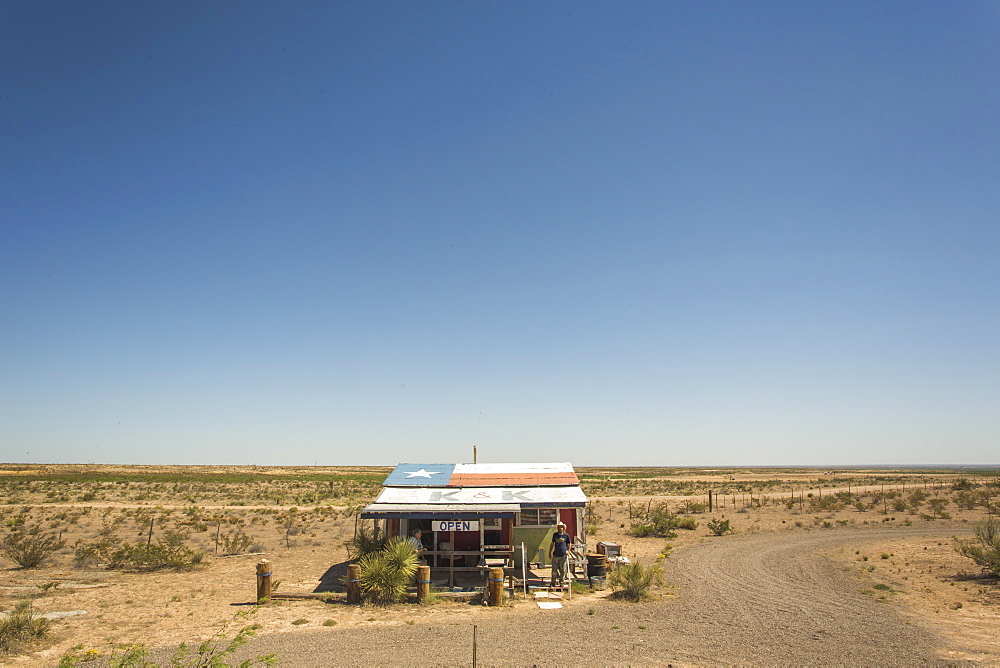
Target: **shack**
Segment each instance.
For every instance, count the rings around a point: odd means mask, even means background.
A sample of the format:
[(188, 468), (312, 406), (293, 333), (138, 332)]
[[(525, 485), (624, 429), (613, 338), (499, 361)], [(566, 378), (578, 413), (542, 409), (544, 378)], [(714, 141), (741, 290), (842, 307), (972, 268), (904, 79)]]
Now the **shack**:
[(376, 501), (362, 509), (361, 518), (374, 520), (378, 528), (390, 536), (407, 536), (420, 527), (425, 550), (424, 555), (432, 570), (446, 568), (452, 585), (457, 573), (480, 571), (491, 566), (521, 567), (520, 547), (524, 545), (524, 560), (543, 566), (551, 535), (558, 520), (565, 523), (567, 533), (574, 537), (574, 554), (579, 558), (586, 554), (585, 507), (587, 501), (571, 463), (412, 464), (402, 463), (397, 466), (383, 482), (383, 488)]

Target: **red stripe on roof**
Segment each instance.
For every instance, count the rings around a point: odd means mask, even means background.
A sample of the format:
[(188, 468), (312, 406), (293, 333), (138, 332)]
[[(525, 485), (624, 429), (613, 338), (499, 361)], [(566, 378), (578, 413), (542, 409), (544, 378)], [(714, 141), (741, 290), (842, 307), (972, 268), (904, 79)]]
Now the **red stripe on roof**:
[(562, 472), (533, 471), (521, 473), (512, 472), (494, 473), (454, 473), (447, 485), (452, 487), (459, 486), (533, 486), (556, 485), (579, 485), (579, 480), (575, 472), (570, 471)]

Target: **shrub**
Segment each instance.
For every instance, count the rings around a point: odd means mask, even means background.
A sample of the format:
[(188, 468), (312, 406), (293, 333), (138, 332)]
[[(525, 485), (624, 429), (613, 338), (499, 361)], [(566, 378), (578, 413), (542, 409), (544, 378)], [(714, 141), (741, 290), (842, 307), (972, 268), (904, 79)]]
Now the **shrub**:
[(976, 540), (968, 540), (956, 539), (955, 549), (964, 556), (970, 558), (987, 572), (1000, 578), (1000, 521), (990, 518), (976, 525), (975, 530)]
[(50, 623), (48, 619), (42, 617), (34, 610), (30, 599), (22, 599), (15, 604), (14, 610), (0, 620), (0, 653), (6, 654), (16, 650), (22, 645), (35, 639), (47, 635)]
[(677, 528), (681, 529), (690, 530), (694, 530), (698, 527), (698, 522), (694, 518), (690, 517), (679, 517), (677, 524)]
[(923, 504), (927, 499), (927, 494), (920, 490), (914, 490), (907, 496), (907, 502), (911, 513), (917, 513)]
[(352, 539), (345, 542), (349, 559), (353, 561), (358, 561), (369, 555), (381, 552), (385, 549), (388, 543), (388, 536), (373, 527), (370, 530), (366, 525), (362, 524), (358, 529)]
[(674, 529), (679, 528), (682, 519), (670, 511), (664, 502), (649, 511), (645, 520), (633, 521), (628, 534), (637, 537), (650, 537), (673, 538), (677, 535)]
[(683, 502), (679, 508), (680, 512), (684, 513), (695, 514), (704, 513), (708, 506), (704, 503), (698, 502), (688, 499)]
[(733, 532), (729, 520), (714, 519), (707, 523), (707, 526), (714, 536), (721, 536), (725, 534)]
[(254, 543), (254, 539), (246, 534), (241, 530), (221, 536), (222, 553), (227, 555), (245, 554)]
[(647, 566), (639, 561), (631, 563), (618, 565), (609, 577), (609, 583), (613, 592), (613, 596), (634, 602), (645, 600), (651, 597), (651, 589), (662, 582), (662, 572), (659, 565)]
[(103, 535), (99, 540), (89, 544), (79, 543), (74, 552), (74, 561), (79, 566), (94, 564), (104, 564), (108, 569), (147, 571), (168, 568), (182, 569), (191, 567), (201, 562), (205, 554), (198, 550), (192, 550), (185, 545), (187, 534), (174, 531), (165, 533), (155, 544), (138, 543), (134, 544), (121, 544), (113, 534)]
[(365, 600), (373, 605), (386, 606), (401, 601), (405, 598), (418, 566), (418, 557), (413, 545), (408, 539), (401, 537), (392, 537), (381, 551), (367, 554), (358, 561), (360, 568), (359, 587)]
[(835, 496), (826, 496), (824, 497), (811, 498), (808, 505), (811, 512), (831, 512), (843, 509), (843, 501), (839, 498)]
[(979, 505), (981, 496), (971, 491), (965, 490), (960, 490), (954, 496), (954, 501), (959, 508), (967, 510), (973, 510)]
[(28, 528), (24, 528), (7, 535), (0, 545), (0, 552), (15, 562), (22, 568), (34, 568), (66, 544), (54, 535), (43, 533), (40, 525), (36, 524)]
[[(211, 667), (219, 667), (231, 665), (226, 661), (235, 651), (249, 642), (261, 625), (253, 624), (244, 626), (230, 638), (229, 634), (232, 624), (242, 621), (256, 612), (256, 608), (238, 613), (228, 624), (194, 649), (185, 643), (181, 644), (170, 659), (170, 666)], [(119, 646), (109, 658), (108, 665), (112, 668), (140, 668), (152, 667), (158, 665), (148, 661), (148, 649), (142, 643), (129, 645)], [(246, 659), (237, 665), (243, 667), (276, 665), (279, 659), (275, 653)]]
[(933, 514), (933, 516), (942, 519), (949, 519), (951, 518), (950, 514), (946, 512), (945, 508), (947, 507), (947, 499), (936, 497), (927, 502), (927, 504)]

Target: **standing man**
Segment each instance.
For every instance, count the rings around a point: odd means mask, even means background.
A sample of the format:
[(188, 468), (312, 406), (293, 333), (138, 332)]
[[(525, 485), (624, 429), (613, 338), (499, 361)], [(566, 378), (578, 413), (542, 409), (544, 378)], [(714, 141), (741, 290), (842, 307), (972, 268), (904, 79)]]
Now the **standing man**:
[(565, 531), (566, 525), (561, 521), (556, 524), (556, 529), (552, 537), (549, 549), (549, 557), (551, 564), (551, 575), (550, 584), (553, 586), (560, 586), (565, 583), (567, 576), (568, 554), (572, 544), (572, 539)]

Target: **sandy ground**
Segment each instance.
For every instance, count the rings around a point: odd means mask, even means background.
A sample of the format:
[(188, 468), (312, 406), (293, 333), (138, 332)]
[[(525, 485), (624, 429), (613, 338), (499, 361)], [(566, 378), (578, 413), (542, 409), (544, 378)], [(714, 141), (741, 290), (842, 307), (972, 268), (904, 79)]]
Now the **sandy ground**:
[[(846, 543), (863, 547), (875, 542), (902, 544), (939, 536), (940, 528), (905, 528), (733, 536), (707, 540), (677, 551), (665, 568), (672, 592), (651, 603), (635, 604), (577, 596), (560, 610), (541, 610), (527, 602), (500, 610), (485, 609), (410, 617), (401, 622), (374, 615), (369, 622), (340, 630), (266, 636), (254, 645), (254, 651), (277, 652), (288, 665), (461, 665), (471, 662), (471, 625), (476, 625), (478, 660), (484, 665), (907, 665), (956, 663), (950, 640), (927, 625), (912, 622), (894, 605), (862, 593), (872, 584), (853, 567), (821, 555)], [(996, 661), (1000, 655), (981, 655), (986, 661)]]
[[(542, 610), (532, 601), (517, 601), (498, 609), (453, 602), (374, 608), (316, 601), (275, 601), (253, 613), (259, 634), (245, 648), (247, 656), (276, 651), (282, 665), (470, 665), (473, 625), (477, 628), (479, 664), (485, 665), (891, 665), (937, 663), (1000, 665), (1000, 584), (977, 576), (977, 567), (954, 551), (952, 536), (965, 534), (986, 513), (948, 508), (954, 520), (925, 520), (911, 513), (888, 514), (847, 510), (812, 515), (779, 503), (745, 510), (741, 500), (713, 516), (731, 520), (736, 534), (712, 538), (703, 527), (711, 515), (695, 515), (700, 527), (669, 540), (627, 537), (627, 506), (648, 504), (646, 497), (598, 499), (602, 521), (593, 540), (619, 540), (630, 557), (651, 561), (669, 542), (674, 548), (664, 563), (666, 585), (650, 603), (628, 604), (608, 599), (605, 592), (577, 595), (559, 610)], [(267, 546), (266, 555), (214, 556), (212, 528), (195, 536), (210, 555), (193, 571), (140, 573), (72, 569), (69, 547), (42, 569), (21, 570), (6, 561), (0, 573), (0, 607), (30, 593), (41, 612), (80, 612), (54, 622), (52, 637), (18, 655), (0, 658), (4, 666), (53, 666), (71, 649), (105, 658), (120, 644), (143, 643), (159, 654), (209, 637), (219, 629), (237, 630), (236, 613), (253, 609), (255, 563), (264, 556), (272, 562), (279, 592), (311, 592), (333, 583), (347, 555), (342, 542), (354, 530), (352, 517), (318, 516), (286, 543), (275, 520), (259, 523), (250, 506), (228, 510), (245, 514), (247, 528)], [(72, 526), (80, 536), (95, 530), (103, 517), (96, 509)], [(60, 511), (54, 505), (30, 510), (38, 519)], [(127, 525), (136, 537), (145, 529), (139, 521)]]

